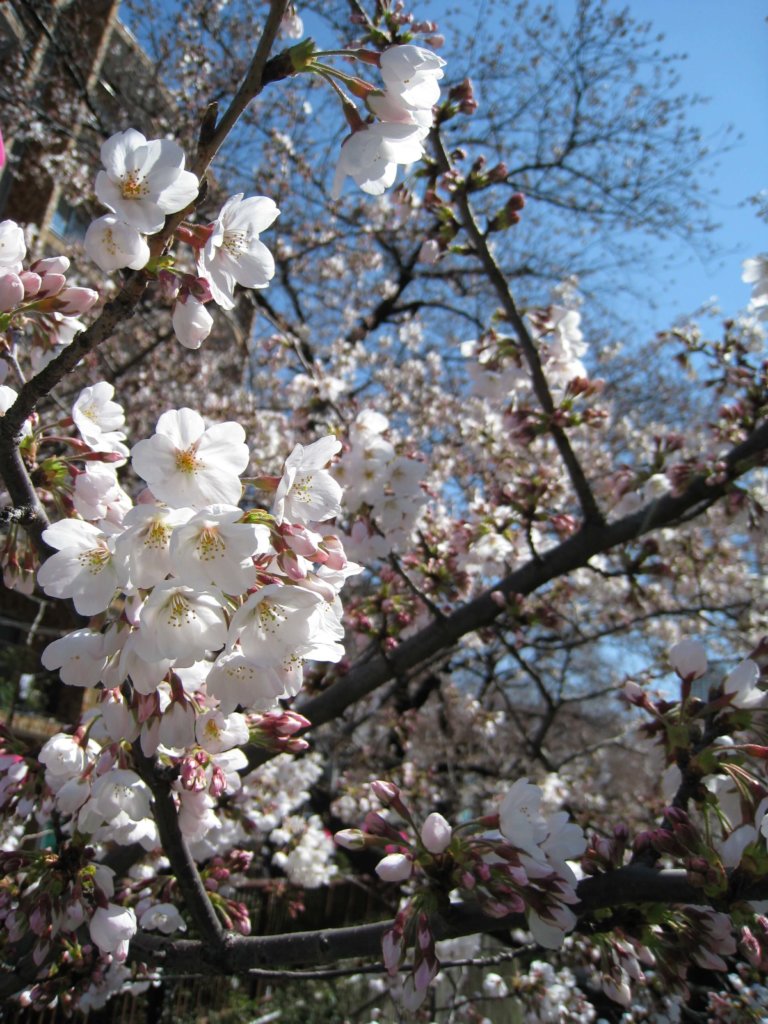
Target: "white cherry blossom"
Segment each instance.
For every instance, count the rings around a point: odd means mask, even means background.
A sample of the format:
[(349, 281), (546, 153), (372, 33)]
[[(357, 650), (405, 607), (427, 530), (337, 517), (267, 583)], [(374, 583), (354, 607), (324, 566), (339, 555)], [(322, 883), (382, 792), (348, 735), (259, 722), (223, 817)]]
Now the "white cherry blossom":
[(219, 423), (206, 428), (202, 417), (191, 408), (163, 412), (157, 424), (156, 432), (151, 438), (138, 442), (131, 451), (133, 468), (147, 483), (156, 498), (176, 507), (187, 506), (198, 509), (216, 503), (235, 505), (241, 498), (240, 476), (249, 462), (249, 453), (243, 428), (236, 422)]
[(438, 101), (440, 92), (439, 80), (445, 75), (442, 69), (446, 61), (428, 49), (412, 44), (404, 44), (390, 47), (381, 54), (380, 63), (382, 77), (387, 88), (403, 105), (415, 108), (430, 108)]
[(235, 710), (238, 706), (256, 711), (266, 711), (275, 706), (280, 698), (295, 696), (301, 688), (303, 676), (301, 661), (294, 661), (286, 665), (260, 666), (245, 658), (241, 650), (237, 649), (222, 653), (211, 668), (207, 681), (207, 693), (219, 701), (220, 712), (227, 714)]
[(59, 598), (72, 598), (78, 613), (85, 615), (93, 615), (105, 610), (109, 605), (119, 584), (108, 536), (93, 524), (74, 519), (67, 519), (53, 524), (43, 532), (43, 538), (50, 546), (59, 550), (43, 563), (38, 571), (38, 582), (48, 596)]
[(731, 704), (735, 707), (745, 709), (752, 709), (764, 705), (766, 700), (766, 691), (759, 686), (760, 676), (760, 667), (756, 662), (750, 659), (745, 659), (727, 676), (724, 685), (724, 693), (732, 695)]
[(505, 795), (500, 806), (500, 831), (510, 844), (536, 858), (540, 856), (539, 845), (546, 837), (547, 831), (540, 814), (541, 790), (536, 786), (528, 782), (527, 778), (521, 778), (515, 782)]
[(84, 519), (95, 521), (105, 519), (116, 525), (120, 524), (132, 505), (131, 499), (118, 482), (115, 463), (94, 462), (85, 464), (84, 471), (76, 477), (72, 498), (75, 509)]
[(22, 262), (26, 254), (26, 245), (23, 230), (17, 223), (11, 220), (0, 221), (0, 269), (17, 273), (22, 270)]
[(170, 544), (170, 559), (174, 574), (190, 585), (202, 589), (214, 587), (234, 596), (252, 587), (256, 580), (254, 557), (269, 550), (269, 531), (267, 526), (241, 522), (242, 512), (237, 506), (213, 505), (191, 517), (186, 524), (175, 529)]
[(244, 715), (236, 712), (225, 714), (220, 710), (211, 709), (196, 719), (195, 732), (197, 741), (202, 748), (213, 754), (219, 754), (232, 748), (241, 746), (248, 742), (249, 730)]
[(82, 742), (74, 736), (63, 733), (57, 733), (45, 742), (37, 758), (45, 769), (46, 783), (55, 793), (69, 780), (79, 777), (88, 765), (92, 763), (99, 751), (98, 745), (92, 741)]
[(103, 954), (112, 954), (116, 960), (122, 961), (126, 958), (130, 941), (137, 929), (136, 915), (132, 909), (109, 903), (107, 907), (99, 907), (95, 912), (89, 923), (90, 938)]
[(744, 282), (752, 285), (752, 294), (749, 308), (762, 317), (768, 315), (768, 256), (764, 255), (759, 256), (745, 260), (742, 265), (743, 270), (742, 278)]
[(179, 911), (172, 903), (156, 903), (144, 910), (139, 918), (139, 926), (144, 930), (157, 930), (164, 934), (171, 934), (175, 931), (186, 931), (187, 927)]
[(227, 636), (226, 618), (220, 603), (213, 595), (198, 592), (171, 579), (157, 584), (142, 607), (140, 615), (140, 628), (135, 641), (135, 651), (146, 661), (173, 659), (195, 660), (202, 659), (208, 650), (216, 651), (223, 647)]
[(193, 745), (195, 741), (195, 724), (196, 716), (194, 708), (190, 702), (185, 701), (174, 701), (163, 712), (160, 723), (159, 736), (160, 743), (167, 748), (181, 750)]
[(127, 450), (122, 443), (125, 439), (125, 434), (121, 431), (125, 424), (125, 414), (122, 406), (113, 400), (114, 388), (109, 382), (100, 381), (95, 384), (87, 387), (82, 390), (72, 407), (72, 418), (83, 440), (96, 451), (116, 451), (127, 456)]
[[(255, 665), (273, 667), (298, 659), (315, 657), (315, 649), (319, 650), (326, 641), (334, 642), (337, 637), (328, 635), (322, 627), (322, 611), (323, 599), (318, 595), (300, 587), (271, 584), (250, 595), (232, 618), (229, 636), (229, 649), (238, 641), (245, 657)], [(319, 653), (320, 660), (337, 660), (343, 655), (343, 648), (336, 658), (328, 659)]]
[(174, 528), (184, 523), (194, 514), (194, 510), (189, 508), (172, 509), (163, 504), (149, 503), (135, 505), (123, 518), (123, 531), (115, 540), (115, 556), (123, 584), (144, 589), (151, 587), (165, 579), (171, 573), (170, 542)]
[(156, 692), (161, 683), (174, 663), (174, 658), (153, 658), (148, 660), (140, 656), (135, 648), (140, 632), (133, 631), (126, 639), (114, 670), (114, 677), (104, 678), (105, 685), (119, 685), (128, 678), (137, 692), (146, 695)]
[(242, 192), (232, 197), (226, 202), (214, 224), (212, 232), (200, 254), (198, 266), (199, 274), (208, 282), (214, 301), (224, 309), (232, 309), (234, 305), (234, 285), (238, 284), (248, 288), (265, 288), (274, 275), (275, 266), (271, 251), (260, 241), (259, 234), (270, 227), (280, 212), (272, 199), (260, 196), (244, 199)]
[(684, 638), (670, 648), (668, 656), (670, 664), (681, 679), (690, 678), (694, 679), (703, 677), (707, 671), (708, 667), (706, 651), (703, 645), (699, 642), (689, 638)]
[(146, 239), (134, 226), (119, 220), (112, 214), (107, 214), (93, 221), (88, 227), (83, 242), (86, 254), (106, 273), (125, 268), (136, 270), (142, 269), (147, 263), (150, 257), (150, 251)]
[(423, 154), (423, 141), (428, 133), (428, 129), (420, 125), (378, 122), (353, 133), (342, 145), (333, 183), (332, 197), (339, 198), (345, 178), (350, 175), (357, 185), (367, 194), (380, 195), (394, 183), (398, 164), (408, 165), (420, 159)]
[(101, 156), (105, 169), (96, 176), (95, 190), (98, 198), (124, 222), (146, 234), (153, 234), (162, 228), (167, 214), (181, 211), (194, 200), (199, 190), (199, 181), (193, 173), (184, 169), (185, 155), (178, 143), (168, 139), (148, 140), (134, 128), (115, 134), (101, 146)]
[(42, 653), (41, 662), (45, 668), (52, 671), (58, 669), (62, 682), (72, 686), (92, 687), (98, 684), (107, 661), (103, 635), (90, 629), (80, 629), (69, 633), (49, 644)]
[(341, 442), (332, 435), (328, 435), (307, 446), (297, 444), (286, 460), (282, 477), (276, 491), (272, 511), (279, 523), (284, 519), (299, 523), (320, 522), (338, 515), (341, 509), (342, 488), (324, 467), (341, 448)]

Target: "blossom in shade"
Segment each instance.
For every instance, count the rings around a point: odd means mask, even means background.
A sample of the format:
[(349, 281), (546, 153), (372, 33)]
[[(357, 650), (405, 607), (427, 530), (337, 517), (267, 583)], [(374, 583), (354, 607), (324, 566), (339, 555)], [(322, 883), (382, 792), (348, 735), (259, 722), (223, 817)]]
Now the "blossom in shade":
[(219, 423), (207, 428), (201, 416), (190, 408), (164, 412), (158, 421), (155, 436), (137, 443), (131, 451), (133, 468), (147, 483), (156, 498), (176, 507), (200, 508), (217, 503), (235, 505), (241, 498), (240, 475), (248, 465), (249, 455), (242, 426), (234, 422)]
[(61, 680), (68, 685), (92, 687), (99, 683), (107, 660), (103, 634), (88, 629), (80, 629), (69, 633), (49, 644), (42, 653), (41, 660), (44, 667), (49, 670), (59, 670)]
[(751, 709), (763, 705), (766, 698), (766, 692), (759, 686), (760, 674), (759, 664), (750, 659), (745, 659), (728, 675), (724, 683), (724, 694), (731, 694), (731, 705), (738, 708)]
[(702, 644), (689, 638), (685, 638), (670, 648), (668, 656), (671, 666), (681, 679), (696, 679), (705, 675), (708, 667), (706, 651)]
[(90, 938), (103, 954), (112, 954), (116, 960), (125, 960), (130, 940), (137, 931), (137, 922), (135, 912), (131, 909), (110, 903), (105, 907), (99, 907), (95, 912), (89, 923)]
[(107, 214), (93, 221), (87, 229), (83, 243), (86, 252), (105, 274), (124, 267), (135, 270), (143, 269), (150, 257), (149, 247), (145, 237), (133, 226), (117, 219), (113, 214)]
[(146, 234), (153, 234), (162, 228), (167, 214), (183, 210), (196, 198), (199, 188), (199, 181), (193, 173), (184, 169), (185, 155), (178, 143), (168, 139), (148, 140), (134, 128), (115, 134), (101, 146), (101, 156), (105, 169), (97, 174), (95, 186), (96, 195), (119, 219)]
[(63, 733), (57, 733), (47, 740), (41, 749), (38, 759), (45, 769), (46, 782), (54, 792), (58, 791), (66, 782), (80, 776), (85, 769), (93, 760), (99, 749), (97, 744), (90, 740), (85, 743), (80, 742), (74, 736)]
[(158, 903), (152, 905), (143, 911), (139, 919), (139, 925), (144, 930), (157, 930), (164, 934), (170, 934), (176, 931), (186, 931), (187, 927), (179, 911), (172, 903)]
[(539, 844), (546, 838), (547, 832), (540, 815), (541, 791), (538, 787), (528, 782), (527, 777), (516, 781), (503, 798), (500, 807), (500, 822), (499, 827), (502, 834), (512, 845), (534, 857), (539, 856)]
[(265, 288), (274, 275), (275, 266), (271, 251), (260, 241), (259, 234), (270, 227), (280, 212), (273, 200), (260, 196), (244, 199), (242, 193), (229, 198), (213, 225), (211, 233), (199, 256), (198, 273), (208, 282), (213, 300), (224, 309), (232, 309), (234, 305), (234, 285), (238, 284), (248, 288)]
[(172, 316), (172, 325), (176, 336), (180, 343), (189, 349), (196, 350), (209, 335), (213, 325), (213, 319), (203, 303), (188, 293), (185, 297), (179, 297), (174, 305)]
[(332, 192), (334, 199), (339, 197), (346, 177), (350, 176), (365, 193), (379, 196), (394, 183), (398, 164), (408, 165), (420, 159), (423, 154), (423, 143), (429, 129), (419, 125), (378, 122), (351, 134), (343, 144), (337, 165)]

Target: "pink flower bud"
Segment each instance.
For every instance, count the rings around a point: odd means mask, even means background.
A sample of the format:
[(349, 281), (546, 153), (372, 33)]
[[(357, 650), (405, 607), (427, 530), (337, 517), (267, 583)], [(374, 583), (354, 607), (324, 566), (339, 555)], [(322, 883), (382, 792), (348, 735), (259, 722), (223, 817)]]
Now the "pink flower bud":
[(400, 882), (409, 878), (412, 872), (413, 867), (413, 863), (410, 858), (403, 854), (393, 853), (386, 856), (382, 859), (376, 867), (376, 872), (383, 881), (390, 882)]
[(39, 275), (52, 274), (65, 274), (70, 265), (70, 260), (64, 256), (57, 256), (37, 260), (31, 264), (30, 270)]
[(38, 292), (42, 283), (42, 279), (40, 275), (31, 271), (24, 271), (18, 274), (24, 286), (25, 296), (28, 299), (34, 297)]
[(13, 309), (23, 301), (24, 297), (24, 285), (18, 274), (12, 273), (7, 273), (0, 276), (0, 311), (7, 312)]
[(190, 295), (178, 299), (174, 306), (172, 317), (172, 325), (177, 338), (185, 347), (195, 351), (209, 335), (213, 325), (213, 319), (203, 303)]
[(623, 695), (628, 702), (636, 706), (642, 706), (646, 704), (647, 700), (645, 692), (641, 686), (632, 680), (627, 680), (624, 685), (623, 690)]
[(64, 288), (66, 281), (64, 274), (56, 273), (47, 273), (42, 276), (42, 281), (40, 289), (38, 293), (38, 298), (47, 298), (55, 296)]
[(441, 855), (450, 844), (452, 836), (452, 828), (444, 817), (437, 812), (433, 812), (426, 819), (421, 831), (421, 839), (426, 849), (434, 855)]
[(334, 835), (335, 843), (345, 849), (352, 850), (361, 850), (365, 848), (365, 833), (358, 829), (345, 829), (338, 832)]
[(394, 801), (399, 799), (400, 793), (399, 788), (392, 783), (382, 780), (377, 780), (371, 783), (371, 788), (373, 792), (379, 800), (385, 807), (390, 805)]
[(56, 310), (65, 316), (78, 316), (86, 312), (98, 301), (99, 293), (93, 289), (81, 287), (64, 288), (56, 297), (62, 305)]
[(320, 546), (320, 550), (315, 557), (329, 567), (329, 569), (336, 571), (344, 569), (347, 564), (347, 559), (341, 541), (334, 535), (324, 536)]
[(218, 765), (213, 765), (211, 782), (209, 786), (209, 792), (212, 797), (217, 797), (225, 792), (227, 784), (226, 776), (224, 772)]
[(404, 948), (402, 938), (402, 933), (394, 929), (385, 933), (382, 939), (382, 958), (386, 969), (391, 975), (396, 973), (404, 953)]

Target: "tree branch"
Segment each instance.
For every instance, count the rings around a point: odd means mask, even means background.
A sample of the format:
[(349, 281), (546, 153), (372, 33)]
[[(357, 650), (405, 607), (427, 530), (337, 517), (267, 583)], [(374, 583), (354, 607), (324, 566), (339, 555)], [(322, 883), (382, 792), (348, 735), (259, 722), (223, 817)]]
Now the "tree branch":
[[(131, 949), (134, 958), (159, 964), (169, 973), (184, 975), (245, 973), (253, 968), (334, 963), (340, 960), (379, 955), (382, 936), (393, 924), (392, 920), (342, 928), (252, 937), (234, 936), (222, 963), (213, 964), (206, 958), (205, 943), (193, 940), (169, 940), (141, 932), (134, 938)], [(685, 871), (679, 869), (657, 870), (642, 864), (631, 864), (608, 873), (581, 880), (576, 888), (580, 903), (572, 908), (581, 917), (592, 911), (639, 903), (710, 905), (702, 890), (689, 884)], [(437, 941), (471, 934), (500, 932), (525, 926), (525, 915), (513, 913), (502, 919), (486, 916), (475, 904), (453, 904), (449, 913), (432, 915), (430, 925)], [(733, 901), (764, 898), (768, 893), (768, 879), (763, 879), (747, 891), (733, 894)]]
[[(726, 469), (720, 482), (712, 483), (703, 475), (694, 478), (681, 495), (669, 494), (651, 502), (638, 511), (615, 522), (601, 526), (586, 524), (580, 531), (540, 557), (530, 561), (442, 620), (435, 621), (405, 640), (385, 657), (373, 647), (368, 649), (359, 663), (321, 694), (299, 705), (299, 709), (316, 727), (341, 715), (346, 708), (365, 697), (390, 679), (403, 676), (441, 651), (449, 649), (467, 634), (492, 623), (503, 613), (497, 596), (528, 595), (550, 581), (585, 565), (592, 557), (658, 529), (674, 525), (694, 510), (699, 515), (728, 492), (731, 482), (764, 460), (768, 449), (768, 424), (766, 420), (744, 441), (730, 451), (723, 461)], [(250, 748), (249, 753), (249, 770), (275, 756), (261, 749)]]
[(145, 756), (137, 741), (132, 748), (137, 772), (153, 793), (154, 815), (162, 848), (167, 857), (188, 911), (201, 937), (206, 959), (218, 963), (225, 954), (227, 946), (226, 934), (214, 910), (178, 822), (178, 815), (168, 782), (160, 776), (152, 759)]
[[(458, 188), (455, 194), (455, 201), (461, 216), (462, 224), (470, 239), (477, 255), (510, 323), (513, 327), (530, 372), (534, 391), (542, 409), (549, 419), (549, 431), (560, 454), (580, 503), (585, 522), (589, 524), (600, 524), (604, 521), (584, 472), (565, 431), (554, 421), (555, 407), (536, 346), (518, 310), (506, 279), (492, 253), (485, 235), (479, 230), (466, 188)], [(452, 167), (449, 156), (443, 144), (439, 129), (435, 129), (432, 134), (441, 169), (448, 172)]]

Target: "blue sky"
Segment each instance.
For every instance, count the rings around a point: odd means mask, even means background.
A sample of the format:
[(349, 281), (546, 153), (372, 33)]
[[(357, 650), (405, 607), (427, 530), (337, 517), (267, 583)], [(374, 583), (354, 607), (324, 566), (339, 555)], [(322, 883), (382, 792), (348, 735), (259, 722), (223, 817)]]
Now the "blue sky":
[[(768, 187), (768, 6), (761, 0), (628, 0), (627, 6), (634, 17), (652, 22), (665, 36), (664, 49), (689, 55), (680, 68), (683, 90), (711, 97), (710, 104), (695, 109), (692, 118), (709, 138), (722, 138), (724, 127), (730, 122), (743, 137), (730, 152), (724, 153), (712, 168), (712, 184), (720, 194), (712, 201), (711, 217), (722, 225), (714, 237), (718, 258), (703, 260), (694, 253), (679, 249), (677, 269), (653, 318), (655, 327), (662, 327), (677, 315), (691, 311), (714, 294), (718, 296), (724, 313), (731, 314), (747, 303), (751, 289), (740, 281), (742, 259), (768, 250), (768, 226), (757, 218), (753, 208), (742, 205), (746, 198)], [(565, 11), (569, 0), (558, 0)]]

